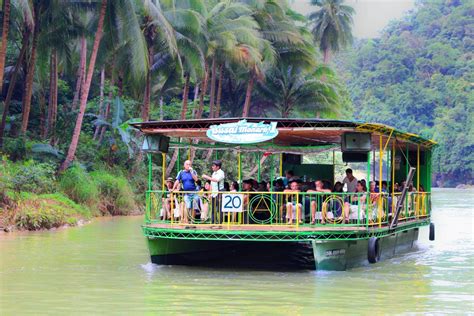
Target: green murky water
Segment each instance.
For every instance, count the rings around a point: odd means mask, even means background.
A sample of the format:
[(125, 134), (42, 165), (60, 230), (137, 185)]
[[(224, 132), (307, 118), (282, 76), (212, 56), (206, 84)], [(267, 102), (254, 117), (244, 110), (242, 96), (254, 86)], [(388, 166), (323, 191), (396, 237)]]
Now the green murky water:
[(474, 295), (474, 190), (437, 190), (433, 192), (434, 220), (437, 228), (435, 242), (428, 242), (428, 229), (422, 228), (417, 250), (377, 264), (342, 272), (271, 272), (160, 266), (150, 265), (145, 241), (140, 232), (141, 217), (97, 220), (86, 226), (51, 232), (0, 234), (0, 315), (47, 314), (191, 314), (250, 314), (303, 315), (319, 313), (381, 314), (446, 313), (462, 314), (474, 313), (473, 299)]

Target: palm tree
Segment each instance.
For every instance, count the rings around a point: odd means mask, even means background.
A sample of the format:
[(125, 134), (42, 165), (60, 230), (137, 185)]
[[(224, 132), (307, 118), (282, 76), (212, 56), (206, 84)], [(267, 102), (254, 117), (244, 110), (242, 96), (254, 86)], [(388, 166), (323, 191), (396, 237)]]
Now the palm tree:
[(169, 0), (162, 2), (164, 15), (166, 19), (174, 29), (177, 46), (177, 58), (175, 58), (175, 69), (182, 73), (184, 87), (183, 85), (182, 101), (181, 118), (185, 120), (188, 104), (188, 98), (191, 81), (197, 82), (202, 76), (205, 71), (206, 67), (203, 48), (206, 46), (206, 35), (203, 29), (204, 19), (206, 15), (206, 9), (204, 1), (199, 0), (190, 2)]
[(337, 52), (342, 48), (352, 43), (352, 29), (354, 9), (352, 7), (342, 4), (344, 0), (312, 0), (311, 4), (319, 7), (320, 9), (309, 16), (310, 21), (313, 24), (312, 31), (314, 38), (324, 56), (323, 60), (326, 65), (329, 61), (330, 57), (330, 52)]
[(39, 29), (39, 20), (41, 9), (43, 8), (43, 4), (39, 3), (40, 4), (35, 4), (33, 11), (33, 18), (34, 22), (32, 42), (31, 46), (30, 57), (28, 62), (27, 73), (25, 82), (25, 86), (22, 103), (22, 108), (23, 112), (22, 116), (21, 133), (25, 135), (27, 128), (29, 119), (29, 115), (31, 106), (31, 102), (33, 90), (33, 82), (36, 63), (38, 38), (40, 30)]
[(245, 100), (242, 113), (243, 116), (248, 116), (250, 112), (250, 104), (253, 88), (255, 81), (262, 81), (267, 71), (272, 68), (275, 62), (287, 62), (291, 60), (292, 63), (299, 64), (305, 67), (314, 65), (312, 50), (311, 46), (303, 31), (303, 28), (297, 26), (295, 22), (296, 18), (302, 19), (303, 18), (289, 9), (287, 1), (281, 0), (240, 0), (248, 4), (252, 9), (254, 18), (259, 25), (262, 39), (260, 51), (263, 58), (253, 65), (251, 65), (247, 87)]
[(81, 93), (79, 113), (76, 122), (71, 142), (68, 151), (66, 158), (59, 168), (59, 171), (63, 171), (69, 167), (74, 158), (78, 143), (82, 125), (82, 123), (87, 103), (88, 96), (93, 74), (94, 73), (95, 63), (103, 31), (104, 20), (106, 12), (107, 4), (107, 0), (102, 0), (99, 16), (99, 20), (93, 46), (88, 69), (85, 83)]
[(261, 95), (261, 99), (265, 101), (265, 104), (270, 104), (278, 111), (278, 115), (284, 118), (290, 117), (297, 113), (309, 113), (313, 116), (318, 112), (323, 112), (329, 115), (338, 115), (340, 112), (340, 105), (338, 91), (338, 87), (330, 80), (322, 80), (323, 75), (332, 78), (333, 74), (330, 69), (324, 66), (319, 66), (311, 71), (306, 71), (301, 68), (288, 65), (280, 65), (268, 73), (264, 83), (259, 83), (258, 88)]
[[(134, 0), (119, 0), (109, 2), (106, 14), (107, 18), (104, 22), (104, 35), (98, 57), (98, 61), (105, 66), (105, 73), (110, 76), (109, 82), (111, 87), (118, 85), (121, 81), (125, 80), (130, 90), (141, 91), (147, 74), (148, 64), (147, 45), (140, 24), (137, 12), (141, 9)], [(102, 107), (99, 105), (99, 116), (105, 121), (110, 120), (111, 104), (113, 96), (113, 89), (110, 89), (108, 97)], [(107, 129), (107, 125), (97, 125), (94, 139), (98, 137), (99, 144), (101, 143)]]
[(10, 11), (11, 7), (10, 0), (5, 0), (4, 2), (3, 15), (3, 23), (1, 43), (0, 52), (0, 93), (1, 93), (3, 85), (3, 79), (5, 66), (5, 62), (6, 52), (8, 41), (9, 24), (10, 16)]
[[(4, 101), (4, 106), (0, 128), (0, 146), (3, 146), (3, 138), (11, 100), (13, 95), (13, 93), (21, 67), (24, 63), (25, 58), (29, 45), (30, 36), (33, 31), (34, 25), (33, 14), (31, 4), (28, 0), (16, 0), (12, 2), (12, 13), (17, 15), (12, 21), (16, 20), (17, 23), (12, 23), (12, 27), (11, 30), (21, 34), (22, 42), (20, 51), (17, 60), (10, 78), (9, 84), (6, 97)], [(2, 90), (0, 86), (0, 91)]]
[[(239, 3), (224, 1), (219, 2), (209, 9), (209, 12), (206, 18), (207, 50), (206, 55), (210, 62), (211, 81), (210, 102), (210, 117), (215, 117), (217, 112), (217, 106), (216, 94), (219, 95), (222, 87), (223, 71), (223, 67), (225, 63), (243, 63), (244, 47), (259, 47), (262, 41), (259, 31), (259, 26), (252, 16), (252, 12), (249, 6)], [(216, 80), (218, 80), (218, 85), (216, 88)], [(217, 77), (219, 71), (219, 79)]]
[[(41, 108), (42, 133), (42, 137), (46, 139), (51, 132), (51, 142), (54, 142), (55, 130), (56, 122), (58, 114), (58, 86), (59, 74), (70, 62), (73, 49), (73, 45), (83, 31), (82, 25), (78, 24), (75, 16), (76, 8), (72, 8), (67, 3), (56, 0), (50, 0), (44, 9), (38, 22), (41, 26), (41, 30), (38, 40), (37, 78), (39, 79), (40, 90), (45, 90), (42, 83), (46, 82), (49, 78), (49, 92), (48, 109), (44, 111)], [(49, 76), (47, 70), (49, 65)], [(44, 95), (40, 96), (40, 100)]]
[(149, 120), (149, 116), (152, 93), (152, 70), (154, 63), (154, 51), (155, 53), (157, 43), (166, 43), (167, 52), (173, 57), (177, 56), (178, 50), (175, 35), (175, 31), (172, 26), (166, 18), (158, 1), (156, 0), (144, 0), (144, 22), (143, 31), (147, 46), (148, 60), (148, 67), (146, 75), (146, 79), (143, 103), (141, 111), (141, 117), (143, 121)]

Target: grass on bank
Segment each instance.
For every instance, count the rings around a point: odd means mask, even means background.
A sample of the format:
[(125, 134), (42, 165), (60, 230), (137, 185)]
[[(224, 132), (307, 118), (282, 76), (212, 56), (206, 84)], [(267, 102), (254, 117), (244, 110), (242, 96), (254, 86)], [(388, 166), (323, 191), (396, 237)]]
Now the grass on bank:
[(127, 215), (136, 209), (135, 196), (127, 179), (118, 170), (96, 170), (89, 173), (82, 167), (75, 165), (60, 175), (56, 176), (57, 166), (53, 163), (38, 162), (32, 160), (13, 162), (4, 157), (1, 162), (0, 169), (0, 228), (13, 225), (19, 229), (33, 230), (48, 229), (65, 225), (76, 225), (80, 219), (88, 219), (93, 216), (110, 215)]

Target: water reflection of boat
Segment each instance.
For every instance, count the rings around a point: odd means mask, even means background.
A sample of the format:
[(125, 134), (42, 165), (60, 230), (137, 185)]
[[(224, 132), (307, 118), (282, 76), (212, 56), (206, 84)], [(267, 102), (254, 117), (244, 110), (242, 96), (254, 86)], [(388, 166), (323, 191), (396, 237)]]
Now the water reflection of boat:
[[(147, 238), (152, 261), (159, 264), (218, 265), (243, 265), (248, 267), (293, 268), (299, 267), (316, 269), (341, 270), (390, 257), (399, 252), (411, 249), (418, 237), (419, 227), (430, 224), (431, 200), (431, 150), (435, 143), (416, 135), (402, 132), (385, 125), (332, 120), (298, 119), (228, 118), (179, 121), (146, 122), (131, 124), (145, 134), (143, 150), (147, 152), (149, 164), (149, 179), (146, 194), (146, 215), (143, 231)], [(235, 180), (242, 185), (242, 161), (251, 158), (258, 163), (257, 181), (270, 180), (269, 191), (217, 192), (218, 199), (210, 199), (210, 192), (166, 191), (164, 172), (157, 190), (153, 184), (152, 155), (157, 152), (162, 165), (160, 170), (166, 170), (166, 154), (171, 147), (178, 151), (178, 171), (180, 154), (188, 159), (195, 151), (212, 149), (217, 157), (223, 159), (230, 175), (235, 168)], [(364, 178), (373, 182), (360, 183), (359, 192), (344, 192), (331, 190), (335, 180), (335, 167), (343, 162), (364, 168)], [(275, 179), (283, 176), (283, 170), (291, 170), (301, 178), (289, 180), (295, 184), (290, 189), (282, 190)], [(333, 162), (303, 163), (303, 157), (327, 152)], [(186, 209), (183, 200), (186, 194), (198, 194), (199, 202)], [(316, 179), (322, 180), (326, 189), (312, 188)], [(434, 225), (429, 232), (434, 234)]]

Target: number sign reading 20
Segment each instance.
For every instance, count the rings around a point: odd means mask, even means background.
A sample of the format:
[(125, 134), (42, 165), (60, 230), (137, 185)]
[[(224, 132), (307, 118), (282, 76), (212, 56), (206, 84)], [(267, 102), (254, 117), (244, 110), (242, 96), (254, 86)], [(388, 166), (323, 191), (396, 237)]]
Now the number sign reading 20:
[(226, 212), (242, 212), (243, 200), (243, 195), (241, 194), (222, 194), (222, 205), (221, 210), (223, 213)]

